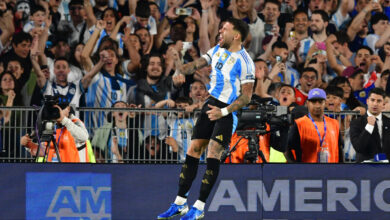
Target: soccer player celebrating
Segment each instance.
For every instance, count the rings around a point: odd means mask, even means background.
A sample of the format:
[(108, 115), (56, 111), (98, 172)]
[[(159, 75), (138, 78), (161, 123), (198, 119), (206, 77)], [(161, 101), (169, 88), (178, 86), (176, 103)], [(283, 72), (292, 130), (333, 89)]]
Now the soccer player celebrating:
[[(250, 57), (242, 45), (248, 34), (249, 27), (245, 22), (232, 18), (226, 21), (220, 31), (219, 41), (217, 45), (200, 58), (193, 62), (180, 66), (175, 74), (193, 74), (196, 70), (211, 64), (212, 68), (208, 90), (210, 95), (202, 107), (201, 114), (193, 130), (193, 134), (190, 147), (187, 152), (186, 159), (181, 169), (178, 194), (175, 200), (167, 211), (159, 215), (157, 219), (167, 219), (179, 214), (184, 216), (180, 219), (200, 219), (204, 217), (204, 206), (207, 199), (217, 178), (219, 171), (221, 154), (228, 145), (236, 122), (236, 111), (249, 103), (252, 95), (255, 69), (254, 64)], [(207, 157), (207, 168), (202, 180), (199, 198), (190, 210), (187, 205), (187, 195), (192, 183), (196, 176), (198, 167), (199, 158), (208, 146)]]

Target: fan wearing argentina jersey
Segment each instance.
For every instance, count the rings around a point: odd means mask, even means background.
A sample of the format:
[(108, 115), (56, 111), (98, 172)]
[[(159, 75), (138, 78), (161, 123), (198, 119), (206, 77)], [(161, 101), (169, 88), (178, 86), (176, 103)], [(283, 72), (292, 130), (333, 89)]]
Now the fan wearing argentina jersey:
[[(222, 153), (229, 143), (233, 132), (237, 123), (237, 118), (235, 112), (249, 103), (252, 95), (255, 69), (254, 64), (250, 57), (242, 45), (248, 34), (249, 28), (247, 24), (241, 20), (231, 18), (227, 20), (219, 31), (219, 41), (217, 45), (200, 58), (192, 62), (183, 65), (177, 69), (175, 74), (192, 74), (197, 70), (211, 64), (212, 70), (210, 77), (210, 81), (207, 87), (210, 95), (203, 106), (199, 117), (193, 130), (192, 140), (189, 148), (180, 174), (178, 195), (167, 211), (159, 215), (157, 219), (167, 219), (180, 214), (180, 215), (187, 214), (181, 219), (200, 219), (204, 217), (204, 209), (205, 203), (217, 179), (219, 171), (221, 157)], [(187, 196), (193, 181), (196, 176), (200, 157), (206, 148), (207, 146), (207, 167), (203, 177), (199, 197), (191, 209), (189, 210), (187, 203)], [(179, 65), (178, 58), (175, 63)], [(177, 53), (175, 57), (180, 57)]]
[[(306, 38), (300, 41), (300, 46), (299, 51), (300, 61), (301, 59), (303, 63), (306, 60), (308, 53), (313, 44), (317, 42), (317, 43), (321, 44), (326, 41), (327, 37), (326, 29), (328, 25), (329, 21), (329, 17), (325, 11), (321, 10), (317, 10), (315, 11), (314, 11), (310, 19), (310, 28), (312, 32), (312, 36)], [(326, 48), (323, 48), (317, 45), (318, 50), (326, 50)]]
[[(128, 89), (135, 84), (132, 80), (129, 80), (119, 73), (118, 66), (119, 68), (119, 58), (115, 47), (105, 47), (99, 54), (100, 58), (90, 72), (85, 75), (81, 81), (84, 88), (88, 88), (85, 99), (86, 99), (86, 107), (97, 107), (101, 108), (110, 107), (116, 102), (121, 101), (126, 102)], [(98, 127), (104, 124), (105, 116), (105, 112), (102, 111), (97, 113), (88, 112), (85, 122), (89, 124), (93, 119), (93, 126)]]
[(37, 76), (37, 84), (40, 89), (42, 89), (42, 95), (48, 95), (57, 96), (62, 95), (66, 97), (67, 101), (71, 105), (79, 106), (79, 101), (82, 94), (87, 87), (82, 85), (79, 81), (68, 82), (67, 77), (70, 71), (68, 59), (64, 58), (57, 58), (54, 62), (54, 68), (55, 80), (48, 80), (45, 76), (40, 67), (37, 61), (37, 54), (31, 53), (31, 60), (34, 70), (34, 71)]
[[(167, 123), (170, 129), (170, 136), (166, 137), (165, 142), (170, 146), (170, 150), (178, 152), (178, 159), (180, 162), (184, 162), (187, 150), (190, 145), (192, 134), (192, 128), (194, 127), (195, 121), (194, 117), (188, 113), (178, 112), (174, 112), (169, 114), (167, 119)], [(192, 100), (188, 97), (178, 97), (175, 101), (176, 108), (181, 109), (185, 109), (192, 104)], [(200, 160), (204, 162), (205, 158), (205, 154), (203, 154)]]

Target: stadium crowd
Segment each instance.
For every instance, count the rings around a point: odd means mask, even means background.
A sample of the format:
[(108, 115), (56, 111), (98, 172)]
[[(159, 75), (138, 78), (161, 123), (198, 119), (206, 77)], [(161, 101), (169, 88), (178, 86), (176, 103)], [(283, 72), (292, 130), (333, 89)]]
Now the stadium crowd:
[[(301, 145), (307, 144), (302, 136), (306, 134), (320, 143), (318, 149), (322, 149), (322, 142), (325, 138), (326, 127), (318, 129), (311, 116), (307, 122), (295, 122), (291, 128), (286, 146), (276, 149), (284, 152), (288, 161), (313, 162), (360, 162), (376, 158), (380, 154), (390, 154), (390, 146), (386, 140), (387, 118), (381, 112), (390, 110), (390, 89), (387, 85), (390, 72), (390, 1), (385, 0), (142, 0), (0, 0), (0, 106), (42, 106), (44, 95), (63, 95), (72, 106), (98, 108), (172, 108), (186, 109), (181, 115), (142, 115), (125, 112), (90, 112), (81, 118), (88, 127), (100, 128), (88, 132), (95, 154), (115, 162), (136, 159), (133, 155), (143, 155), (147, 152), (149, 158), (158, 156), (158, 151), (170, 152), (159, 159), (177, 158), (183, 162), (196, 118), (188, 114), (201, 108), (208, 95), (210, 66), (199, 69), (192, 75), (174, 74), (177, 68), (204, 55), (219, 43), (219, 32), (225, 20), (231, 17), (245, 21), (249, 26), (249, 35), (243, 44), (255, 63), (256, 83), (254, 93), (263, 98), (271, 97), (275, 105), (287, 106), (290, 111), (300, 106), (308, 106), (311, 114), (310, 106), (321, 105), (323, 109), (334, 112), (351, 110), (360, 112), (359, 125), (347, 116), (330, 115), (338, 120), (337, 125), (329, 124), (328, 129), (335, 129), (337, 150), (326, 152), (336, 154), (322, 160), (316, 158), (317, 150), (310, 156), (305, 156), (306, 149), (293, 140), (300, 139)], [(18, 117), (7, 111), (2, 111), (0, 122), (3, 127)], [(243, 162), (242, 157), (246, 150), (240, 150), (225, 162)], [(309, 133), (301, 134), (301, 123), (315, 125), (316, 131)], [(362, 134), (379, 141), (375, 149), (362, 139)], [(269, 160), (269, 148), (263, 150)], [(269, 145), (268, 141), (260, 140), (263, 145)], [(379, 119), (379, 129), (375, 119), (376, 115)], [(232, 143), (238, 138), (233, 134)], [(108, 133), (104, 128), (114, 130)], [(137, 131), (134, 127), (145, 129)]]

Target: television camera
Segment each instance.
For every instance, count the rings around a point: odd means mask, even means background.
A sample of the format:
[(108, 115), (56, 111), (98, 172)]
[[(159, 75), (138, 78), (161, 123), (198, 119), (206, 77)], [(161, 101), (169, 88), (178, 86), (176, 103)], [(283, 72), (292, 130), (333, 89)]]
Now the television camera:
[[(239, 119), (236, 131), (238, 136), (242, 136), (234, 145), (230, 150), (228, 149), (224, 152), (221, 158), (222, 162), (234, 152), (238, 143), (239, 143), (242, 138), (246, 138), (248, 141), (248, 150), (244, 156), (244, 160), (252, 163), (256, 162), (259, 155), (264, 163), (267, 163), (266, 159), (263, 153), (260, 149), (258, 135), (264, 135), (268, 133), (277, 132), (282, 129), (288, 128), (292, 123), (292, 118), (287, 106), (278, 106), (271, 104), (272, 98), (261, 98), (257, 95), (253, 95), (249, 106), (255, 107), (254, 109), (248, 110), (245, 109), (238, 113), (238, 117)], [(272, 128), (267, 130), (267, 124)]]
[[(39, 110), (35, 127), (36, 127), (36, 132), (31, 133), (30, 137), (38, 139), (39, 145), (40, 147), (40, 143), (46, 143), (45, 155), (44, 159), (45, 158), (51, 143), (53, 144), (56, 154), (58, 161), (61, 162), (58, 147), (55, 140), (57, 121), (60, 117), (60, 110), (54, 105), (58, 105), (62, 109), (66, 108), (70, 102), (67, 97), (60, 95), (55, 96), (45, 95), (43, 101), (43, 106)], [(40, 154), (38, 149), (36, 157)]]

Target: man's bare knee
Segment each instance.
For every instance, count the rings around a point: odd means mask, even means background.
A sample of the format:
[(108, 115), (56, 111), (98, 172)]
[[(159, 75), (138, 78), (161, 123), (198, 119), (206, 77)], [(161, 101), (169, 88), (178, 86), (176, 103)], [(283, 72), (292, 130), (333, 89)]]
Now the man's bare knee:
[(210, 140), (208, 147), (207, 158), (212, 158), (220, 160), (221, 158), (222, 152), (223, 154), (224, 149), (221, 144), (213, 140)]
[(196, 139), (191, 141), (191, 144), (187, 152), (187, 154), (191, 156), (196, 158), (200, 158), (200, 157), (206, 148), (208, 144), (209, 140), (203, 139)]

